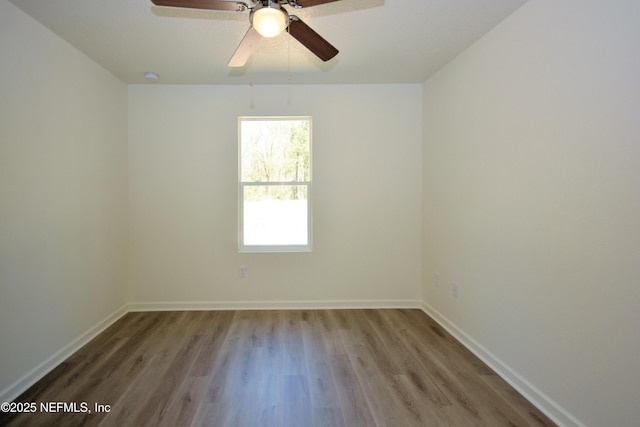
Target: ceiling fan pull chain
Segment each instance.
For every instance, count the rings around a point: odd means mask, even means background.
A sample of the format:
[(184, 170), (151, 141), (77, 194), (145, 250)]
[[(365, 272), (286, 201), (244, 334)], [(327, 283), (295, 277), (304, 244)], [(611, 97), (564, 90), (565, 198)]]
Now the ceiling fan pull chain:
[[(287, 76), (288, 84), (292, 83), (291, 82), (291, 59), (290, 59), (291, 37), (287, 38)], [(290, 35), (290, 28), (291, 27), (287, 26), (287, 31)]]

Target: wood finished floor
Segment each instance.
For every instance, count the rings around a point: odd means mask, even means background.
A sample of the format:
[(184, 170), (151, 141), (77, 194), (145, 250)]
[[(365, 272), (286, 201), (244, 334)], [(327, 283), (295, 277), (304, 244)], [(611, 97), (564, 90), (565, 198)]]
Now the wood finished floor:
[(93, 410), (95, 402), (111, 406), (109, 413), (45, 413), (13, 415), (0, 414), (0, 426), (222, 426), (226, 427), (283, 426), (301, 427), (318, 426), (370, 427), (377, 426), (553, 426), (552, 422), (420, 310), (380, 310), (143, 312), (127, 314), (19, 397), (15, 402), (87, 402), (88, 408)]

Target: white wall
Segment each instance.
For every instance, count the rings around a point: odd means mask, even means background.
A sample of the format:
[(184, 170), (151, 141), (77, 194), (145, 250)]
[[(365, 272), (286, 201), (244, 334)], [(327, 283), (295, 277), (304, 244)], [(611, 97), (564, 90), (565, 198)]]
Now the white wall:
[(125, 85), (5, 0), (0, 0), (0, 341), (0, 402), (13, 397), (50, 368), (89, 331), (125, 305), (126, 242), (126, 139), (127, 101)]
[[(427, 309), (499, 367), (562, 422), (571, 425), (632, 427), (640, 425), (637, 405), (640, 381), (640, 120), (640, 3), (635, 0), (600, 1), (596, 0), (532, 0), (423, 85), (424, 126), (423, 175), (424, 243), (423, 296)], [(459, 298), (451, 297), (451, 282), (459, 283)], [(435, 286), (434, 274), (441, 274), (441, 287)]]
[[(267, 86), (164, 86), (134, 85), (129, 87), (130, 265), (130, 286), (134, 308), (173, 307), (254, 307), (412, 305), (420, 304), (421, 200), (421, 85)], [(241, 115), (312, 115), (313, 123), (314, 253), (282, 254), (237, 254), (237, 117)], [(247, 265), (248, 278), (238, 279), (238, 265)]]

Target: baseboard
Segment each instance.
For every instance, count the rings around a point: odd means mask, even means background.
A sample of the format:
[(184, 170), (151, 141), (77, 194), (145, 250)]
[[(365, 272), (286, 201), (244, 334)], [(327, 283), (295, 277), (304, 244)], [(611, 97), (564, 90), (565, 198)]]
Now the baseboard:
[(47, 359), (8, 387), (0, 392), (0, 402), (9, 402), (13, 401), (29, 388), (69, 357), (110, 326), (127, 313), (127, 306), (125, 305), (111, 314)]
[(191, 301), (175, 302), (138, 302), (130, 303), (128, 307), (128, 311), (187, 311), (210, 310), (296, 310), (305, 309), (309, 310), (320, 309), (373, 309), (396, 308), (412, 308), (419, 309), (421, 305), (420, 300), (321, 300), (319, 301), (225, 301), (195, 302)]
[(432, 307), (422, 301), (421, 307), (423, 311), (438, 323), (480, 359), (490, 367), (502, 378), (558, 425), (566, 427), (586, 427), (585, 425), (525, 379), (496, 356), (485, 348), (452, 322)]

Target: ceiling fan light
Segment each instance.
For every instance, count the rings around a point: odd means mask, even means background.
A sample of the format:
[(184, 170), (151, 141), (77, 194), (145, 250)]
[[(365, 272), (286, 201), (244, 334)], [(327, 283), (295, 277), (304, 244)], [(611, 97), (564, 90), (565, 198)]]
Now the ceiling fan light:
[(270, 38), (277, 36), (285, 29), (288, 23), (288, 17), (286, 11), (280, 8), (264, 7), (253, 12), (251, 16), (253, 28), (263, 37)]

